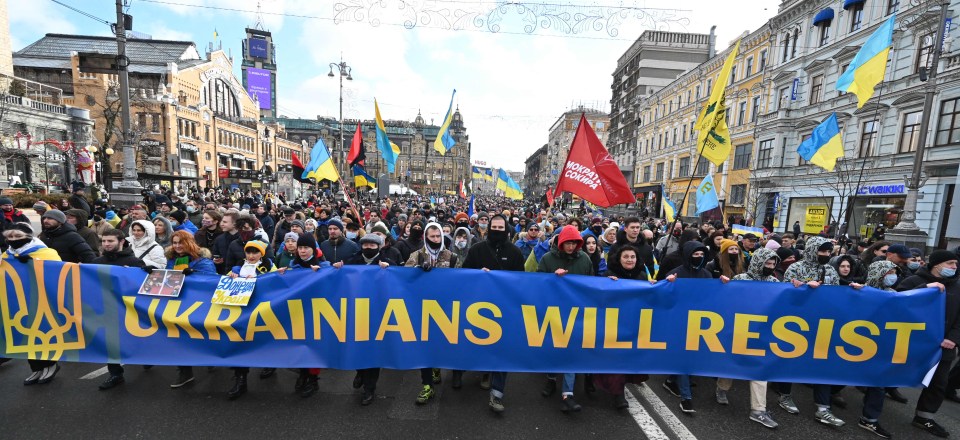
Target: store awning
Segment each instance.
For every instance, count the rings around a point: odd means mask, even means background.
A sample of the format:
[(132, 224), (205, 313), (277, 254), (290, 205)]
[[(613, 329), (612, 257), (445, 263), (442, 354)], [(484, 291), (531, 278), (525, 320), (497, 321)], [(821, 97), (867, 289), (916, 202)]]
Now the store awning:
[(843, 8), (844, 10), (848, 10), (852, 7), (857, 5), (861, 5), (866, 2), (864, 1), (866, 0), (845, 0), (844, 3)]
[(822, 24), (820, 23), (825, 23), (829, 24), (834, 17), (834, 12), (832, 8), (826, 8), (817, 13), (814, 19), (813, 24), (815, 26)]

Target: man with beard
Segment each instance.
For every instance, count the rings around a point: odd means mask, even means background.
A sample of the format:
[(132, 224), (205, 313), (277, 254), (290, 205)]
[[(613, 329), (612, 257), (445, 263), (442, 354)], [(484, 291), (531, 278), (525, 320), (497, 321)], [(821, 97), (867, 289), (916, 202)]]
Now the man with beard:
[[(468, 269), (480, 269), (485, 271), (498, 270), (516, 271), (523, 272), (525, 259), (519, 249), (508, 242), (508, 232), (506, 228), (506, 218), (501, 215), (496, 215), (490, 220), (488, 238), (470, 247), (462, 267)], [(490, 388), (490, 395), (488, 404), (492, 411), (499, 413), (504, 411), (503, 399), (507, 372), (492, 372), (484, 375), (481, 381), (481, 388)], [(453, 374), (452, 385), (454, 389), (459, 389), (462, 385), (462, 379), (463, 371), (455, 370)], [(469, 235), (468, 231), (464, 227), (463, 231)], [(530, 227), (537, 227), (535, 223)], [(457, 234), (462, 230), (458, 229)]]
[(419, 221), (411, 223), (410, 236), (398, 242), (396, 248), (400, 253), (401, 261), (405, 262), (409, 259), (410, 255), (420, 249), (424, 247), (423, 238), (424, 231), (423, 224)]
[(226, 264), (226, 257), (228, 254), (231, 243), (239, 238), (237, 226), (237, 222), (240, 216), (238, 211), (232, 210), (228, 210), (223, 216), (220, 222), (220, 228), (223, 232), (214, 239), (213, 245), (211, 251), (214, 263), (219, 274), (225, 275), (231, 267)]
[(328, 220), (327, 230), (329, 238), (319, 245), (324, 256), (331, 264), (344, 261), (352, 257), (360, 252), (360, 246), (355, 242), (346, 238), (344, 234), (344, 227), (343, 223), (336, 219)]
[[(144, 262), (133, 254), (132, 250), (128, 247), (123, 232), (117, 229), (111, 229), (104, 232), (101, 238), (101, 243), (102, 255), (91, 262), (97, 264), (127, 267), (135, 267), (140, 268), (144, 267)], [(125, 382), (123, 374), (125, 369), (119, 364), (110, 363), (108, 367), (109, 376), (104, 382), (99, 385), (99, 390), (107, 390), (115, 387)]]
[(2, 196), (4, 197), (0, 197), (0, 220), (0, 251), (6, 250), (7, 246), (6, 241), (3, 237), (2, 232), (16, 223), (29, 223), (30, 221), (28, 217), (19, 210), (14, 210), (13, 201), (8, 197)]
[(67, 222), (66, 216), (61, 210), (49, 210), (41, 218), (43, 230), (38, 237), (45, 244), (57, 252), (63, 262), (88, 263), (97, 257), (96, 253), (78, 232), (75, 227)]

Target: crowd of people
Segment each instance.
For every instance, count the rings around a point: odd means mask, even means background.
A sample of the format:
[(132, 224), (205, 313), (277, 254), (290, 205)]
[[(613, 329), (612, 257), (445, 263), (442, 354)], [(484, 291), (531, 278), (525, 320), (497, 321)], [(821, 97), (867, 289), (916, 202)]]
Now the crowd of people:
[[(795, 232), (738, 235), (719, 221), (688, 224), (660, 219), (602, 215), (599, 211), (558, 212), (540, 204), (493, 197), (477, 197), (473, 214), (463, 198), (435, 204), (419, 196), (395, 196), (349, 203), (329, 193), (315, 193), (304, 199), (288, 200), (283, 194), (161, 189), (144, 193), (143, 203), (124, 209), (87, 201), (82, 187), (78, 188), (56, 208), (41, 202), (32, 207), (41, 218), (42, 229), (36, 232), (28, 217), (6, 197), (0, 197), (0, 247), (3, 259), (61, 261), (183, 271), (183, 275), (214, 274), (248, 278), (274, 272), (336, 270), (346, 265), (406, 266), (427, 270), (452, 268), (538, 272), (595, 276), (650, 282), (672, 282), (679, 278), (715, 278), (721, 281), (782, 282), (814, 289), (826, 284), (900, 291), (926, 286), (939, 288), (946, 295), (946, 316), (941, 361), (928, 387), (921, 392), (912, 424), (938, 437), (949, 435), (933, 418), (944, 399), (959, 402), (960, 368), (952, 368), (960, 338), (960, 294), (956, 251), (938, 250), (927, 252), (882, 240), (881, 234), (864, 241), (845, 236), (805, 235)], [(896, 388), (863, 388), (863, 411), (857, 425), (883, 438), (891, 437), (879, 422), (885, 399), (908, 403)], [(604, 391), (612, 395), (613, 407), (627, 409), (624, 385), (649, 380), (643, 374), (588, 374), (582, 376), (584, 392)], [(838, 428), (846, 423), (831, 411), (832, 406), (847, 407), (837, 384), (813, 384), (816, 421)], [(541, 395), (551, 397), (560, 388), (561, 408), (568, 413), (582, 410), (574, 395), (577, 374), (546, 374)], [(768, 383), (750, 380), (750, 420), (772, 429), (778, 426), (767, 404)], [(660, 384), (678, 399), (682, 413), (695, 413), (690, 376), (674, 374)], [(490, 391), (489, 408), (503, 413), (507, 372), (483, 373), (479, 386)], [(380, 368), (357, 370), (352, 386), (360, 391), (360, 405), (370, 405), (374, 400)], [(28, 360), (31, 371), (23, 385), (50, 383), (60, 368), (56, 361)], [(416, 403), (425, 404), (435, 397), (442, 375), (439, 368), (423, 368)], [(306, 398), (318, 392), (319, 369), (301, 369), (294, 389)], [(800, 414), (789, 383), (771, 383), (779, 407), (790, 414)], [(233, 400), (246, 393), (249, 368), (237, 366), (227, 396)], [(108, 390), (124, 383), (124, 367), (113, 364), (99, 389)], [(718, 378), (713, 396), (719, 404), (729, 404), (730, 379)], [(195, 380), (192, 366), (180, 366), (171, 388), (181, 388)], [(463, 371), (451, 371), (451, 388), (463, 387)], [(265, 379), (275, 374), (275, 368), (263, 368), (257, 375)]]

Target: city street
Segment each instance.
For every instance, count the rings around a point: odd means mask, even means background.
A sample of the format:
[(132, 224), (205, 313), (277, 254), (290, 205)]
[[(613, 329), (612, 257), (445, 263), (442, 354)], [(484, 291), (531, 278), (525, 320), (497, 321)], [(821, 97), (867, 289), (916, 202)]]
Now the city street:
[[(773, 431), (748, 420), (749, 399), (745, 382), (735, 382), (728, 407), (715, 404), (711, 378), (698, 378), (694, 390), (695, 416), (680, 414), (677, 399), (661, 388), (663, 377), (654, 375), (646, 386), (630, 387), (630, 411), (613, 410), (610, 397), (601, 392), (585, 396), (579, 383), (576, 392), (584, 411), (578, 414), (562, 414), (558, 394), (546, 399), (539, 394), (544, 378), (535, 374), (509, 375), (503, 416), (494, 414), (486, 407), (487, 392), (478, 388), (479, 374), (466, 373), (462, 390), (451, 390), (447, 370), (437, 399), (421, 407), (413, 402), (419, 386), (419, 372), (383, 371), (375, 403), (367, 407), (359, 406), (359, 393), (351, 388), (352, 372), (327, 370), (321, 374), (321, 392), (304, 400), (291, 391), (296, 373), (280, 369), (274, 377), (264, 380), (251, 373), (250, 392), (237, 401), (228, 401), (225, 396), (232, 374), (228, 368), (196, 369), (197, 381), (177, 391), (168, 387), (176, 373), (174, 367), (156, 367), (147, 371), (138, 366), (126, 367), (127, 383), (107, 392), (96, 389), (107, 373), (100, 365), (66, 363), (52, 384), (23, 387), (20, 382), (28, 372), (24, 361), (11, 361), (0, 368), (0, 419), (4, 420), (4, 438), (52, 438), (68, 435), (74, 438), (265, 438), (281, 435), (286, 438), (433, 438), (440, 439), (509, 438), (524, 439), (584, 438), (613, 439), (796, 439), (822, 437), (833, 439), (862, 439), (877, 438), (856, 426), (861, 394), (853, 387), (842, 392), (850, 404), (847, 410), (834, 409), (848, 424), (839, 430), (821, 425), (813, 419), (812, 396), (808, 387), (795, 386), (796, 400), (802, 412), (794, 417), (777, 407), (775, 393), (768, 393), (772, 413), (781, 426)], [(882, 420), (883, 426), (899, 439), (934, 439), (909, 425), (918, 390), (903, 389), (912, 402), (908, 406), (887, 400)], [(950, 432), (960, 432), (960, 405), (946, 401), (937, 419)]]

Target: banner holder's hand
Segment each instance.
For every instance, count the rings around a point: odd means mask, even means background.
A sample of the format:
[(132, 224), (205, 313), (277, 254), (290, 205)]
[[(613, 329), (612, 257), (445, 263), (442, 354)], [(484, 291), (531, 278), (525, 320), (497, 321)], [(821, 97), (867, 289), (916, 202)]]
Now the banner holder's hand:
[(952, 349), (956, 348), (956, 343), (948, 339), (944, 339), (941, 344), (942, 349), (943, 348), (952, 350)]
[(568, 272), (567, 270), (560, 268), (553, 272), (558, 276), (563, 276), (567, 274)]
[(381, 269), (385, 269), (389, 267), (390, 266), (389, 263), (382, 261), (379, 264), (379, 265)]
[(731, 281), (730, 278), (724, 275), (720, 275), (722, 276), (719, 278), (723, 284), (725, 284)]
[(803, 282), (793, 278), (792, 283), (795, 288), (799, 288), (800, 287), (804, 284)]
[(332, 268), (333, 267), (337, 269), (338, 269), (342, 268), (343, 264), (342, 260), (341, 262), (336, 262), (332, 264)]
[(614, 281), (618, 281), (618, 277), (614, 276), (608, 276), (608, 278)]
[(855, 283), (850, 283), (849, 286), (857, 290), (859, 290), (863, 288), (864, 286), (863, 284)]
[(936, 282), (932, 283), (930, 283), (926, 285), (926, 287), (931, 288), (938, 288), (941, 292), (945, 292), (945, 287), (942, 283)]
[(669, 282), (673, 282), (676, 281), (677, 277), (676, 274), (671, 274), (664, 279)]

